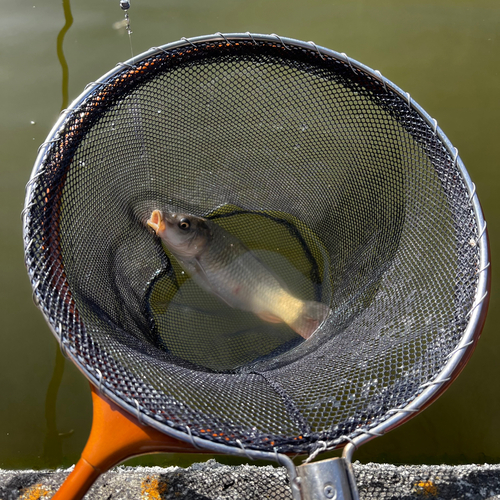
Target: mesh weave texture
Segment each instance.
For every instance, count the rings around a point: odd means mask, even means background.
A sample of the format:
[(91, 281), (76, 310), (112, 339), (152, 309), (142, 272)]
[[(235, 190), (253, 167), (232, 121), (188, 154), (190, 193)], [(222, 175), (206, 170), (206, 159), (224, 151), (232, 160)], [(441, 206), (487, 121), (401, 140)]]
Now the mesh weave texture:
[[(268, 42), (209, 42), (160, 52), (124, 69), (93, 89), (79, 107), (70, 112), (48, 151), (34, 186), (29, 212), (27, 266), (44, 312), (77, 364), (119, 399), (165, 426), (219, 443), (268, 451), (311, 453), (320, 440), (339, 441), (385, 421), (390, 411), (410, 403), (440, 372), (463, 335), (476, 292), (479, 252), (474, 243), (479, 233), (467, 190), (456, 163), (431, 127), (411, 105), (369, 73), (312, 50)], [(266, 324), (250, 313), (229, 309), (195, 285), (166, 252), (145, 222), (153, 209), (160, 208), (208, 217), (239, 238), (285, 281), (295, 295), (327, 304), (332, 312), (312, 338), (305, 342), (287, 326)]]

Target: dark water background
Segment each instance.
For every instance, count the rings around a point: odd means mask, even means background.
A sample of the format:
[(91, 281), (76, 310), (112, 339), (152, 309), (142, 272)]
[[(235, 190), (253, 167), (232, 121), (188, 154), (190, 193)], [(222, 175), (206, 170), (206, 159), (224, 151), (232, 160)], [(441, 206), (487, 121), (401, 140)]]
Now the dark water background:
[[(85, 86), (131, 55), (126, 29), (112, 27), (124, 17), (117, 0), (2, 0), (0, 20), (0, 284), (1, 343), (0, 348), (0, 468), (40, 468), (73, 465), (83, 448), (91, 425), (91, 401), (87, 382), (69, 362), (63, 360), (41, 314), (32, 304), (30, 287), (23, 263), (20, 213), (23, 207), (24, 191), (38, 149), (67, 101), (76, 97)], [(496, 0), (349, 0), (313, 0), (306, 3), (293, 0), (168, 0), (133, 0), (130, 13), (134, 54), (181, 38), (217, 32), (241, 32), (274, 33), (315, 43), (346, 54), (381, 72), (413, 97), (437, 122), (457, 148), (477, 188), (489, 228), (493, 266), (499, 253), (500, 207), (500, 2)], [(500, 462), (500, 349), (497, 283), (494, 275), (489, 317), (477, 350), (461, 376), (434, 405), (405, 425), (365, 445), (355, 455), (356, 460), (398, 463), (469, 463)], [(161, 455), (133, 459), (136, 464), (186, 465), (206, 457), (187, 455)], [(219, 462), (238, 463), (234, 458), (220, 458)]]

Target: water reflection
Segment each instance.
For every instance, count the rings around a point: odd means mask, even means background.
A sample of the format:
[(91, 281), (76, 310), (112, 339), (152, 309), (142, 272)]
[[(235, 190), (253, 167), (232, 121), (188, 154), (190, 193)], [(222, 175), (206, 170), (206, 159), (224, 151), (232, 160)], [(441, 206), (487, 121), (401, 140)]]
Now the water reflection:
[(57, 56), (61, 66), (62, 72), (62, 103), (61, 110), (67, 108), (68, 104), (69, 72), (68, 65), (63, 52), (63, 44), (64, 38), (67, 32), (73, 24), (73, 17), (71, 11), (70, 0), (62, 0), (65, 20), (65, 24), (58, 34), (57, 41)]
[[(62, 445), (63, 439), (70, 436), (73, 432), (59, 433), (57, 427), (57, 418), (56, 411), (57, 399), (64, 372), (65, 364), (65, 360), (57, 343), (55, 362), (52, 376), (47, 389), (45, 404), (46, 434), (44, 441), (43, 452), (42, 458), (45, 465), (51, 467), (62, 465)], [(64, 37), (74, 22), (71, 10), (70, 0), (62, 0), (65, 22), (57, 37), (57, 56), (61, 66), (62, 72), (62, 103), (61, 110), (68, 108), (69, 82), (69, 68), (63, 50)]]

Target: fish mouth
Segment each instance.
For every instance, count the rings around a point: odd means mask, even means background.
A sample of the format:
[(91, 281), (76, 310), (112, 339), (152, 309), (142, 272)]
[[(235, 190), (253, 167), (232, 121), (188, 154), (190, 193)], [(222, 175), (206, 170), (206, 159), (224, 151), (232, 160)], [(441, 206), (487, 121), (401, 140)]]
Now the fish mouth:
[(160, 210), (154, 210), (151, 214), (150, 218), (148, 219), (147, 224), (149, 226), (154, 230), (157, 235), (165, 230), (165, 223), (164, 219)]

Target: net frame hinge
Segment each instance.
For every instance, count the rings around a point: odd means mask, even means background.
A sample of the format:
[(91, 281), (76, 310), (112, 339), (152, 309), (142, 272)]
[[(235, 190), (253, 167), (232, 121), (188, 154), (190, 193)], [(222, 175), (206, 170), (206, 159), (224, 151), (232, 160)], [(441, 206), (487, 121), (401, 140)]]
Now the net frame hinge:
[(296, 468), (297, 472), (297, 480), (299, 487), (301, 500), (331, 499), (340, 500), (359, 500), (354, 473), (351, 461), (352, 455), (356, 448), (355, 444), (349, 442), (345, 447), (342, 456), (315, 462), (304, 463)]

